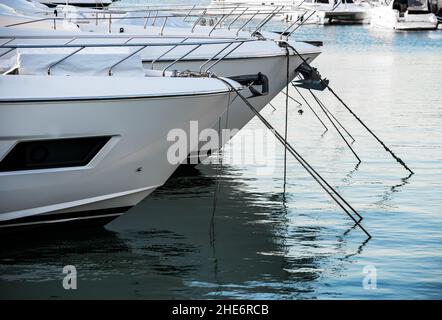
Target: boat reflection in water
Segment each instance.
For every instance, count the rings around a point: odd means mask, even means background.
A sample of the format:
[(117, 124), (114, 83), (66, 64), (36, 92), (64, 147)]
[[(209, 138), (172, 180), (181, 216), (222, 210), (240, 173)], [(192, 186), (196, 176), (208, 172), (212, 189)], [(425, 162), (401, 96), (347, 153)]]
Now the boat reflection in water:
[[(108, 225), (108, 230), (120, 230), (118, 237), (125, 240), (133, 251), (141, 255), (156, 253), (161, 263), (153, 267), (155, 271), (164, 274), (172, 274), (183, 279), (183, 290), (191, 292), (184, 295), (204, 298), (227, 297), (240, 297), (247, 292), (253, 299), (255, 290), (260, 298), (263, 291), (271, 295), (276, 294), (280, 295), (284, 285), (280, 279), (307, 282), (312, 281), (319, 276), (314, 270), (316, 264), (314, 260), (307, 257), (297, 261), (301, 264), (294, 268), (286, 258), (288, 251), (284, 239), (288, 231), (286, 212), (280, 197), (248, 191), (244, 183), (235, 179), (236, 172), (225, 165), (221, 170), (211, 166), (200, 166), (190, 172), (182, 168), (167, 184), (123, 217)], [(217, 182), (217, 173), (220, 178), (220, 190), (217, 194), (217, 207), (213, 216), (214, 193)], [(290, 269), (307, 267), (313, 272), (291, 273)], [(144, 228), (149, 229), (154, 237), (147, 237)], [(291, 286), (290, 293), (294, 294), (297, 290)], [(194, 204), (198, 197), (198, 206)], [(312, 234), (320, 230), (312, 230)]]
[[(322, 272), (321, 261), (334, 252), (327, 252), (330, 242), (321, 247), (324, 226), (307, 225), (304, 221), (293, 222), (289, 217), (281, 195), (251, 190), (245, 181), (237, 178), (240, 173), (225, 165), (220, 170), (213, 166), (200, 166), (190, 171), (181, 169), (163, 186), (123, 216), (106, 226), (106, 230), (98, 228), (80, 233), (64, 230), (44, 235), (40, 233), (34, 238), (32, 246), (18, 235), (3, 243), (0, 256), (0, 296), (11, 298), (15, 296), (32, 298), (67, 297), (94, 298), (208, 298), (227, 297), (272, 298), (295, 298), (301, 295), (314, 295), (315, 284)], [(72, 291), (64, 290), (62, 286), (62, 268), (66, 265), (75, 265), (78, 273), (78, 290)], [(213, 195), (217, 182), (219, 176), (220, 190), (217, 195), (217, 208), (212, 219)], [(335, 272), (340, 273), (339, 265), (334, 265)], [(335, 238), (335, 246), (343, 245)]]

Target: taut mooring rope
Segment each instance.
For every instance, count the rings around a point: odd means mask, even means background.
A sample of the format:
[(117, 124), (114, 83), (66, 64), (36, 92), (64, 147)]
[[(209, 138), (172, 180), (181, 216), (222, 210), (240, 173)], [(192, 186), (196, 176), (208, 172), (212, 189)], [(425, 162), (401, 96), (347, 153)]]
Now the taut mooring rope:
[[(284, 136), (284, 140), (287, 141), (288, 131), (288, 107), (289, 103), (288, 92), (290, 80), (289, 74), (290, 70), (290, 53), (287, 47), (286, 50), (286, 89), (285, 110), (285, 121)], [(287, 166), (287, 148), (284, 148), (284, 179), (283, 190), (285, 196), (286, 188)]]
[(310, 93), (313, 97), (331, 123), (342, 139), (346, 144), (358, 161), (358, 163), (361, 163), (361, 160), (350, 144), (345, 138), (339, 129), (328, 114), (324, 108), (322, 103), (311, 90), (312, 89), (308, 89)]
[[(321, 83), (327, 87), (327, 88), (353, 116), (371, 135), (375, 138), (392, 157), (408, 171), (412, 174), (415, 173), (406, 165), (404, 161), (400, 158), (387, 146), (385, 144), (359, 117), (355, 114), (352, 110), (335, 92), (329, 85), (329, 84), (321, 78)], [(313, 70), (314, 69), (299, 53), (296, 49), (287, 42), (286, 41), (286, 45), (290, 47), (301, 59), (305, 64)]]
[(328, 84), (327, 87), (328, 89), (341, 103), (358, 121), (375, 139), (379, 142), (388, 153), (390, 153), (393, 158), (407, 170), (412, 174), (414, 174), (414, 172), (406, 165), (404, 161), (393, 152), (376, 134), (358, 117), (352, 110), (333, 90)]
[(328, 131), (328, 128), (319, 116), (315, 111), (311, 105), (309, 103), (304, 97), (301, 93), (298, 88), (294, 86), (295, 90), (296, 90), (303, 100), (314, 114), (316, 117), (318, 119), (325, 129), (325, 132)]
[[(221, 151), (221, 145), (223, 140), (223, 136), (221, 122), (221, 116), (218, 121), (219, 127), (219, 136), (221, 136), (219, 143), (220, 147), (218, 151), (218, 167), (216, 171), (216, 182), (214, 194), (213, 199), (212, 212), (211, 219), (209, 227), (209, 239), (213, 249), (215, 245), (215, 221), (214, 223), (215, 217), (216, 209), (218, 201), (218, 195), (220, 188), (220, 172), (222, 167), (223, 161)], [(231, 93), (229, 92), (226, 114), (225, 129), (229, 128), (228, 127), (229, 117), (229, 112), (230, 106), (232, 102), (231, 97)]]
[[(256, 109), (234, 86), (227, 81), (214, 75), (218, 79), (223, 82), (235, 92), (251, 110), (263, 123), (275, 136), (284, 146), (286, 150), (288, 150), (301, 165), (313, 178), (326, 192), (343, 210), (354, 222), (367, 236), (370, 240), (371, 236), (366, 230), (360, 223), (363, 218), (331, 185), (296, 151), (283, 137), (280, 133), (275, 130), (272, 126)], [(349, 210), (359, 217), (358, 221), (349, 211)], [(344, 207), (347, 206), (348, 208)]]

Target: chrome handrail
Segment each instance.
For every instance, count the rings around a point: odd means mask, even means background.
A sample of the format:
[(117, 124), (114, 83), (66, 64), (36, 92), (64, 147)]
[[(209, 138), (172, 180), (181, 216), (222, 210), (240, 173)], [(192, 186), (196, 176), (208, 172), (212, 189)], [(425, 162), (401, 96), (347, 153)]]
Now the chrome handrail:
[(148, 15), (146, 18), (146, 20), (143, 27), (145, 28), (143, 29), (146, 29), (148, 21), (150, 17), (150, 13), (151, 13), (149, 10)]
[(164, 77), (167, 70), (168, 69), (174, 65), (178, 62), (186, 57), (190, 54), (198, 49), (202, 46), (202, 44), (198, 44), (197, 46), (189, 51), (185, 54), (180, 57), (165, 67), (162, 71), (162, 74)]
[(179, 44), (181, 44), (188, 40), (190, 38), (188, 37), (187, 37), (184, 39), (179, 43), (178, 43), (174, 46), (162, 54), (151, 62), (151, 68), (153, 71), (154, 67), (154, 63), (156, 62), (165, 56), (179, 46)]
[(152, 26), (154, 26), (158, 16), (159, 12), (160, 11), (157, 11), (155, 16), (153, 20)]
[(165, 17), (164, 22), (161, 29), (160, 34), (161, 35), (163, 35), (163, 33), (165, 26), (167, 22), (168, 17)]
[(284, 6), (281, 6), (281, 8), (277, 7), (275, 9), (272, 13), (266, 16), (261, 22), (257, 24), (257, 26), (253, 32), (252, 33), (252, 34), (257, 32), (270, 21), (278, 14), (284, 9)]
[(249, 22), (253, 20), (253, 18), (260, 12), (258, 9), (257, 13), (256, 13), (249, 18), (246, 22), (246, 23), (241, 26), (241, 28), (237, 29), (236, 36), (238, 36), (239, 32), (242, 31)]
[(235, 51), (237, 49), (244, 44), (244, 42), (240, 42), (236, 47), (231, 50), (226, 54), (220, 58), (215, 62), (209, 66), (210, 67), (206, 69), (205, 72), (207, 72), (211, 69), (217, 64), (224, 59), (229, 55)]
[(189, 11), (184, 18), (183, 21), (187, 21), (186, 20), (189, 16), (191, 12), (196, 6), (196, 3)]
[(218, 52), (213, 56), (210, 58), (200, 66), (199, 71), (202, 72), (203, 67), (215, 58), (225, 50), (232, 45), (232, 43), (228, 43), (230, 44), (227, 44), (227, 46), (223, 47), (223, 49)]
[(51, 73), (51, 69), (60, 63), (64, 61), (70, 57), (74, 55), (85, 48), (86, 47), (80, 47), (79, 49), (75, 50), (71, 53), (54, 63), (49, 66), (47, 70), (47, 74), (50, 75)]
[(140, 51), (145, 49), (149, 45), (145, 45), (140, 48), (136, 50), (124, 58), (120, 60), (109, 68), (108, 71), (108, 75), (111, 76), (112, 76), (112, 69), (118, 65), (125, 61), (136, 54), (136, 53), (140, 52)]
[[(207, 72), (225, 58), (246, 42), (253, 42), (259, 40), (251, 38), (238, 40), (239, 39), (218, 40), (214, 41), (213, 38), (206, 38), (213, 41), (198, 41), (185, 42), (189, 39), (195, 39), (188, 37), (178, 42), (159, 43), (153, 42), (135, 42), (130, 42), (139, 36), (130, 37), (123, 44), (119, 43), (80, 43), (74, 44), (73, 41), (80, 41), (83, 37), (76, 36), (61, 44), (11, 44), (12, 40), (27, 39), (54, 39), (54, 37), (30, 36), (22, 36), (12, 37), (0, 36), (0, 40), (6, 38), (11, 39), (0, 46), (0, 49), (10, 49), (0, 55), (0, 57), (16, 49), (34, 49), (43, 48), (48, 49), (75, 48), (75, 50), (49, 66), (47, 72), (51, 76), (51, 70), (57, 65), (86, 48), (137, 47), (138, 48), (122, 58), (108, 69), (108, 75), (112, 76), (112, 70), (118, 65), (148, 47), (154, 47), (173, 46), (168, 50), (152, 61), (152, 69), (155, 62), (162, 58), (179, 46), (195, 46), (163, 68), (162, 75), (165, 76), (167, 70), (180, 61), (204, 45), (219, 45), (224, 44), (223, 49), (210, 56), (200, 67), (200, 73), (206, 65), (217, 58), (217, 57), (231, 46), (237, 43), (235, 47), (224, 55), (220, 57), (205, 70)], [(100, 38), (110, 38), (106, 36)], [(113, 38), (122, 38), (115, 36)], [(162, 39), (158, 37), (154, 39)]]
[(203, 11), (203, 12), (198, 18), (193, 25), (191, 31), (192, 34), (194, 30), (194, 29), (199, 22), (205, 14), (206, 12), (206, 10)]
[(242, 15), (243, 14), (250, 8), (245, 8), (245, 9), (241, 14), (237, 15), (237, 16), (228, 26), (228, 30), (230, 30), (230, 28)]
[[(68, 39), (76, 38), (77, 40), (84, 39), (116, 39), (121, 38), (126, 39), (126, 38), (149, 39), (162, 39), (166, 38), (175, 39), (181, 39), (185, 36), (182, 35), (171, 35), (163, 36), (138, 34), (140, 35), (131, 36), (120, 34), (104, 35), (91, 33), (72, 36), (68, 35), (62, 35), (58, 34), (54, 35), (50, 34), (44, 35), (0, 35), (0, 39), (10, 39), (15, 40), (26, 39), (30, 40), (41, 39)], [(252, 42), (257, 40), (253, 38), (247, 37), (232, 39), (232, 37), (224, 36), (217, 36), (195, 35), (186, 36), (190, 39), (207, 40), (217, 40), (227, 42), (236, 42), (244, 40)], [(0, 44), (0, 48), (3, 46), (7, 46), (10, 41), (8, 41), (3, 44)], [(108, 44), (111, 45), (115, 45), (117, 46), (122, 44)], [(24, 45), (17, 44), (13, 46), (20, 46)], [(50, 44), (43, 46), (51, 46)]]
[[(152, 11), (148, 11), (146, 15), (142, 16), (114, 16), (118, 13), (112, 12), (107, 12), (103, 14), (103, 17), (100, 17), (99, 14), (94, 12), (94, 15), (90, 17), (76, 17), (75, 20), (80, 22), (81, 21), (94, 21), (97, 26), (99, 20), (108, 20), (108, 25), (109, 33), (111, 33), (111, 26), (113, 22), (113, 19), (123, 20), (142, 19), (147, 19), (143, 27), (146, 28), (148, 20), (152, 17), (150, 13)], [(205, 10), (200, 14), (195, 22), (192, 26), (192, 32), (204, 16), (211, 17), (222, 17), (226, 18), (232, 16), (237, 16), (229, 25), (229, 29), (232, 24), (238, 20), (245, 14), (253, 14), (253, 18), (259, 14), (264, 14), (271, 15), (275, 10), (269, 11), (260, 10), (256, 11), (251, 11), (246, 8), (245, 10), (240, 13), (229, 13), (227, 16), (225, 15), (209, 13)], [(54, 21), (54, 28), (56, 28), (56, 22), (61, 21), (72, 20), (72, 18), (58, 17), (46, 17), (33, 20), (20, 22), (7, 25), (3, 27), (14, 27), (46, 21)], [(181, 18), (186, 16), (181, 14), (167, 15), (160, 15), (157, 10), (153, 20), (152, 26), (154, 26), (158, 18), (165, 18), (169, 19), (172, 17), (177, 18)]]

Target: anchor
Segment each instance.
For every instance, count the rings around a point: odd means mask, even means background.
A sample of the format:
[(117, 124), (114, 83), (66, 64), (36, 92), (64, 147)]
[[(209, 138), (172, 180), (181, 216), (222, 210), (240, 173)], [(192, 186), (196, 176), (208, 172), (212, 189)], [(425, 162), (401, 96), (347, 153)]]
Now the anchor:
[(323, 79), (317, 69), (310, 66), (304, 62), (294, 71), (301, 73), (303, 79), (294, 81), (291, 82), (293, 86), (311, 90), (315, 90), (322, 91), (326, 89), (328, 85), (329, 81), (328, 79)]

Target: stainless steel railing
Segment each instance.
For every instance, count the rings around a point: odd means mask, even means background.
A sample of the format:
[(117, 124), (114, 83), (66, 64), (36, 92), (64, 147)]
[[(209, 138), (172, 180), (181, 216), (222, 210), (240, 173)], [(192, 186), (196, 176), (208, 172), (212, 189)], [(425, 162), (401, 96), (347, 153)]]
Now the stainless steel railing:
[[(166, 76), (166, 71), (179, 62), (182, 61), (192, 53), (205, 46), (224, 45), (222, 50), (218, 50), (214, 53), (200, 59), (204, 61), (196, 71), (203, 73), (207, 73), (217, 64), (230, 55), (242, 45), (245, 43), (257, 41), (259, 40), (251, 38), (235, 39), (219, 39), (211, 37), (202, 38), (200, 37), (186, 37), (178, 42), (154, 42), (145, 40), (165, 39), (151, 36), (141, 36), (127, 37), (115, 36), (111, 38), (117, 38), (128, 39), (123, 43), (73, 43), (85, 39), (109, 39), (109, 37), (89, 35), (84, 37), (76, 36), (71, 38), (65, 36), (47, 37), (49, 36), (0, 36), (0, 41), (4, 39), (8, 40), (0, 45), (0, 49), (5, 49), (6, 51), (0, 54), (0, 58), (9, 53), (17, 49), (49, 49), (72, 48), (73, 50), (52, 64), (48, 67), (47, 74), (51, 76), (51, 71), (55, 67), (86, 48), (112, 48), (133, 47), (135, 49), (110, 66), (107, 75), (112, 77), (114, 68), (133, 56), (138, 53), (151, 47), (172, 47), (150, 61), (152, 70), (155, 63), (162, 60), (174, 50), (179, 47), (190, 47), (185, 53), (176, 58), (162, 69), (162, 75)], [(69, 38), (67, 41), (61, 44), (13, 44), (12, 42), (20, 40), (43, 40), (65, 39)], [(222, 55), (220, 55), (232, 46), (234, 47), (226, 53)], [(203, 68), (213, 61), (215, 61), (205, 69)], [(182, 39), (177, 37), (171, 39)], [(131, 42), (137, 39), (137, 42)]]
[[(66, 21), (70, 22), (74, 21), (77, 23), (95, 23), (96, 27), (100, 23), (107, 23), (108, 27), (108, 32), (112, 34), (112, 24), (116, 20), (122, 21), (137, 20), (144, 20), (143, 26), (145, 30), (149, 24), (151, 19), (154, 27), (159, 19), (164, 19), (160, 31), (161, 36), (167, 26), (167, 21), (173, 18), (186, 20), (190, 17), (194, 18), (194, 22), (191, 27), (191, 32), (193, 32), (198, 24), (204, 19), (214, 19), (214, 26), (209, 32), (210, 35), (216, 28), (223, 28), (223, 23), (231, 20), (228, 25), (229, 31), (233, 24), (239, 21), (246, 19), (246, 23), (240, 26), (241, 31), (253, 20), (258, 17), (265, 16), (258, 24), (260, 28), (270, 21), (278, 14), (280, 14), (284, 11), (284, 7), (277, 6), (272, 9), (266, 9), (252, 10), (246, 8), (240, 12), (234, 12), (243, 7), (235, 6), (227, 13), (221, 14), (208, 12), (207, 8), (198, 13), (194, 10), (195, 14), (190, 12), (184, 13), (169, 13), (158, 10), (132, 11), (113, 11), (107, 10), (104, 12), (95, 12), (81, 11), (81, 13), (91, 15), (88, 17), (68, 17), (70, 16), (61, 17), (57, 16), (40, 18), (34, 20), (24, 21), (4, 26), (7, 27), (17, 27), (47, 21), (53, 22), (53, 29), (57, 30), (57, 22), (62, 22)], [(124, 16), (122, 15), (129, 12), (138, 12), (144, 14), (139, 16)]]

